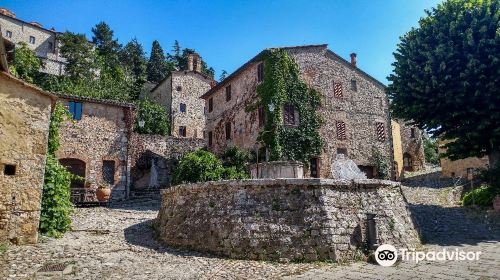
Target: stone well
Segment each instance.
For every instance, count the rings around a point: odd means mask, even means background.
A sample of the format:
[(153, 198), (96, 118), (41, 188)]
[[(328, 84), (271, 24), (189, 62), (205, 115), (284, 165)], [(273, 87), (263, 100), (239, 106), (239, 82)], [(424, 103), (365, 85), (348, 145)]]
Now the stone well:
[(323, 260), (348, 260), (356, 258), (366, 246), (374, 248), (378, 244), (391, 244), (398, 248), (414, 248), (420, 243), (411, 218), (406, 201), (403, 196), (399, 184), (391, 181), (361, 179), (352, 181), (325, 179), (252, 179), (239, 181), (225, 181), (180, 185), (162, 191), (162, 202), (157, 221), (159, 238), (164, 244), (213, 253), (234, 258), (287, 261), (294, 260), (308, 261)]

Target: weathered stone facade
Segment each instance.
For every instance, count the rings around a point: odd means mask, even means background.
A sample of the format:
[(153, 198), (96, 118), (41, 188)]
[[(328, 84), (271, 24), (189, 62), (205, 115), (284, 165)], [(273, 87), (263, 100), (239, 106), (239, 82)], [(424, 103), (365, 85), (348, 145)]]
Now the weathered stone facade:
[(171, 135), (175, 137), (183, 137), (204, 139), (203, 133), (205, 126), (204, 101), (200, 99), (200, 96), (209, 90), (214, 83), (213, 79), (201, 73), (199, 69), (194, 68), (193, 64), (199, 65), (198, 68), (201, 67), (201, 60), (193, 60), (193, 55), (191, 55), (187, 71), (174, 71), (154, 88), (151, 91), (150, 95), (151, 100), (164, 106), (167, 110), (170, 122)]
[(52, 29), (51, 30), (43, 28), (39, 23), (35, 22), (28, 23), (15, 17), (15, 14), (5, 9), (0, 9), (0, 28), (2, 31), (4, 38), (16, 44), (23, 42), (27, 44), (29, 48), (33, 50), (43, 63), (42, 67), (39, 71), (46, 73), (56, 75), (64, 75), (64, 67), (67, 60), (60, 55), (60, 42), (58, 38), (59, 33)]
[[(481, 157), (483, 158), (471, 157), (467, 158), (453, 161), (446, 157), (440, 159), (440, 163), (442, 170), (442, 175), (446, 177), (458, 178), (459, 177), (467, 179), (468, 175), (468, 171), (474, 171), (478, 169), (483, 169), (489, 167), (489, 160), (487, 156)], [(448, 140), (438, 142), (438, 150), (439, 154), (444, 154), (446, 151), (445, 145), (451, 141)]]
[(404, 171), (419, 171), (424, 169), (425, 161), (425, 157), (423, 143), (424, 136), (422, 131), (418, 127), (410, 125), (399, 120), (403, 157), (403, 167)]
[[(318, 110), (323, 120), (319, 135), (325, 140), (321, 155), (318, 155), (317, 162), (319, 178), (330, 178), (330, 166), (337, 153), (344, 153), (371, 176), (375, 172), (372, 161), (372, 149), (378, 149), (391, 167), (393, 162), (392, 139), (387, 97), (384, 85), (334, 53), (327, 49), (327, 45), (308, 46), (284, 48), (298, 65), (303, 80), (310, 86), (318, 90), (322, 95), (322, 107)], [(258, 110), (247, 111), (248, 107), (256, 102), (256, 88), (258, 84), (258, 66), (261, 62), (263, 51), (203, 96), (207, 110), (207, 125), (205, 135), (211, 150), (216, 153), (220, 153), (229, 146), (234, 145), (249, 150), (257, 150), (256, 140), (260, 130)], [(343, 139), (337, 137), (337, 121), (344, 124), (345, 135)], [(231, 86), (231, 98), (227, 100), (226, 91), (227, 86)], [(226, 124), (230, 124), (230, 136), (226, 136)], [(337, 95), (334, 89), (334, 84), (337, 84)], [(306, 176), (311, 176), (310, 171), (306, 171)], [(338, 94), (339, 84), (342, 94)]]
[[(73, 188), (88, 188), (90, 183), (94, 183), (93, 187), (104, 184), (112, 186), (112, 200), (119, 200), (124, 198), (128, 195), (130, 162), (128, 158), (129, 144), (129, 139), (132, 132), (133, 105), (113, 101), (99, 100), (75, 96), (59, 95), (59, 99), (65, 106), (69, 107), (69, 103), (80, 104), (81, 108), (81, 115), (80, 119), (73, 113), (73, 120), (68, 120), (61, 125), (60, 132), (60, 141), (61, 145), (56, 155), (63, 165), (69, 167), (70, 171), (85, 178), (85, 182), (77, 186), (73, 185)], [(90, 202), (96, 199), (90, 198)]]
[(411, 218), (407, 203), (398, 184), (390, 181), (372, 180), (359, 180), (349, 181), (325, 179), (261, 179), (259, 180), (224, 181), (176, 186), (162, 191), (162, 204), (157, 221), (159, 239), (169, 245), (185, 247), (201, 251), (207, 251), (228, 257), (264, 260), (298, 260), (311, 261), (331, 259), (337, 261), (354, 259), (366, 245), (381, 244), (391, 244), (398, 248), (414, 248), (420, 243)]
[[(130, 159), (131, 163), (131, 179), (133, 183), (132, 189), (137, 190), (142, 190), (152, 188), (161, 188), (170, 187), (174, 168), (182, 156), (187, 153), (206, 146), (204, 139), (188, 138), (181, 138), (168, 136), (139, 134), (133, 133), (131, 139)], [(156, 180), (151, 181), (152, 172), (156, 172)]]
[[(41, 196), (43, 185), (51, 109), (56, 97), (21, 81), (8, 74), (4, 63), (0, 70), (0, 217), (0, 243), (11, 242), (18, 244), (37, 242), (38, 229), (41, 206)], [(6, 51), (0, 45), (0, 54), (2, 58)]]

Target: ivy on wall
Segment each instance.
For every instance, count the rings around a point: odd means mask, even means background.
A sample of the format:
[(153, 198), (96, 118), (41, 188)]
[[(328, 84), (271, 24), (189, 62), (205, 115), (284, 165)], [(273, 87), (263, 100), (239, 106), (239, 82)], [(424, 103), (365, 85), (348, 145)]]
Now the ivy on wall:
[(39, 230), (42, 233), (52, 237), (61, 237), (70, 228), (71, 222), (70, 215), (72, 212), (72, 206), (70, 200), (70, 186), (71, 180), (76, 177), (70, 173), (65, 167), (61, 165), (55, 155), (60, 145), (59, 140), (59, 128), (62, 121), (64, 121), (66, 115), (69, 114), (62, 104), (57, 103), (51, 118), (49, 129), (48, 149), (47, 158), (45, 169), (44, 185), (43, 187)]
[[(308, 165), (310, 158), (320, 154), (323, 141), (320, 136), (319, 131), (321, 120), (317, 110), (321, 104), (321, 94), (316, 90), (311, 88), (301, 80), (298, 65), (290, 58), (285, 50), (279, 49), (270, 49), (264, 56), (264, 78), (261, 84), (257, 86), (257, 94), (260, 99), (259, 105), (263, 107), (265, 114), (264, 130), (260, 133), (259, 138), (270, 152), (270, 160), (296, 160)], [(292, 105), (299, 115), (298, 124), (294, 126), (283, 125), (283, 106), (288, 103)]]

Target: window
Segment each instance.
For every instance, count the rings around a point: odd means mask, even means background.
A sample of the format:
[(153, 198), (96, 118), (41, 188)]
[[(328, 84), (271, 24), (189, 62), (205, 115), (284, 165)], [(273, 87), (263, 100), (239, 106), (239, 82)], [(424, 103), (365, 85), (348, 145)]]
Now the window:
[(352, 81), (351, 79), (351, 90), (353, 91), (357, 91), (357, 81), (353, 79)]
[(29, 39), (29, 43), (31, 44), (35, 44), (35, 37), (34, 36), (30, 36)]
[(82, 114), (82, 104), (81, 102), (77, 102), (71, 101), (67, 104), (69, 104), (69, 111), (72, 116), (73, 119), (76, 120), (81, 120)]
[(347, 156), (347, 148), (337, 148), (337, 154), (344, 154), (342, 155)]
[(341, 121), (336, 121), (336, 133), (337, 139), (342, 140), (346, 140), (346, 127), (345, 122)]
[(186, 137), (186, 126), (179, 126), (179, 136), (182, 137)]
[(5, 164), (4, 167), (4, 175), (10, 176), (14, 176), (16, 173), (16, 165), (10, 164)]
[(186, 111), (186, 104), (182, 103), (180, 103), (180, 112), (185, 113)]
[(385, 132), (385, 127), (384, 123), (380, 122), (377, 122), (376, 125), (376, 132), (377, 140), (380, 141), (385, 141), (386, 137)]
[(413, 138), (415, 138), (415, 128), (411, 128), (410, 133), (411, 131), (411, 133), (410, 137)]
[(213, 98), (210, 98), (208, 101), (209, 105), (208, 104), (208, 108), (209, 106), (208, 111), (211, 112), (213, 111)]
[(265, 115), (264, 106), (263, 108), (262, 106), (258, 108), (258, 112), (259, 126), (260, 127), (264, 126), (265, 122)]
[(182, 91), (182, 87), (181, 86), (177, 86), (176, 89), (178, 91)]
[(231, 138), (231, 124), (229, 121), (227, 124), (226, 122), (225, 129), (226, 140), (230, 140)]
[(7, 38), (11, 38), (12, 36), (12, 32), (8, 30), (6, 32), (6, 36)]
[(405, 171), (413, 171), (413, 167), (412, 158), (410, 154), (406, 153), (404, 153), (403, 156), (403, 167)]
[(115, 161), (111, 160), (104, 160), (103, 162), (102, 171), (102, 175), (103, 181), (111, 185), (113, 185), (115, 182), (114, 176), (115, 172)]
[(318, 158), (312, 158), (310, 161), (310, 177), (314, 178), (318, 178), (319, 176), (319, 162)]
[(211, 130), (209, 133), (208, 131), (208, 146), (210, 147), (212, 146), (213, 138), (213, 134)]
[(264, 78), (264, 64), (262, 63), (260, 63), (257, 68), (257, 70), (258, 82), (262, 82)]
[(231, 99), (231, 85), (229, 85), (225, 88), (226, 96), (226, 101), (230, 101)]
[(48, 48), (49, 50), (53, 50), (53, 43), (52, 42), (48, 42)]
[(295, 125), (295, 113), (293, 105), (289, 103), (288, 103), (284, 105), (284, 123), (287, 125)]
[(343, 97), (342, 88), (342, 83), (338, 82), (334, 82), (334, 97), (338, 98), (342, 98)]

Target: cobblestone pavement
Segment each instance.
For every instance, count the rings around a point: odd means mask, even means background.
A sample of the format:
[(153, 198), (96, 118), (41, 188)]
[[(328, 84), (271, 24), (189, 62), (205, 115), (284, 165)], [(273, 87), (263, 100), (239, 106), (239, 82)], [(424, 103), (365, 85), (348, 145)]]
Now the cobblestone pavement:
[[(454, 187), (447, 182), (426, 177), (405, 182), (403, 189), (410, 204), (410, 208), (426, 244), (420, 249), (425, 251), (461, 248), (465, 251), (481, 251), (480, 261), (459, 261), (433, 262), (427, 261), (418, 263), (403, 261), (393, 267), (388, 268), (361, 262), (340, 265), (326, 263), (288, 264), (222, 259), (198, 253), (177, 250), (159, 245), (153, 238), (152, 221), (157, 215), (158, 202), (147, 200), (138, 200), (133, 203), (125, 203), (109, 208), (79, 208), (73, 216), (73, 230), (60, 239), (42, 238), (39, 244), (31, 246), (10, 246), (4, 254), (0, 253), (0, 279), (200, 279), (417, 279), (500, 279), (500, 224), (497, 216), (488, 215), (484, 212), (461, 208), (445, 197)], [(49, 264), (63, 264), (64, 275), (61, 271), (48, 273), (36, 272)]]

